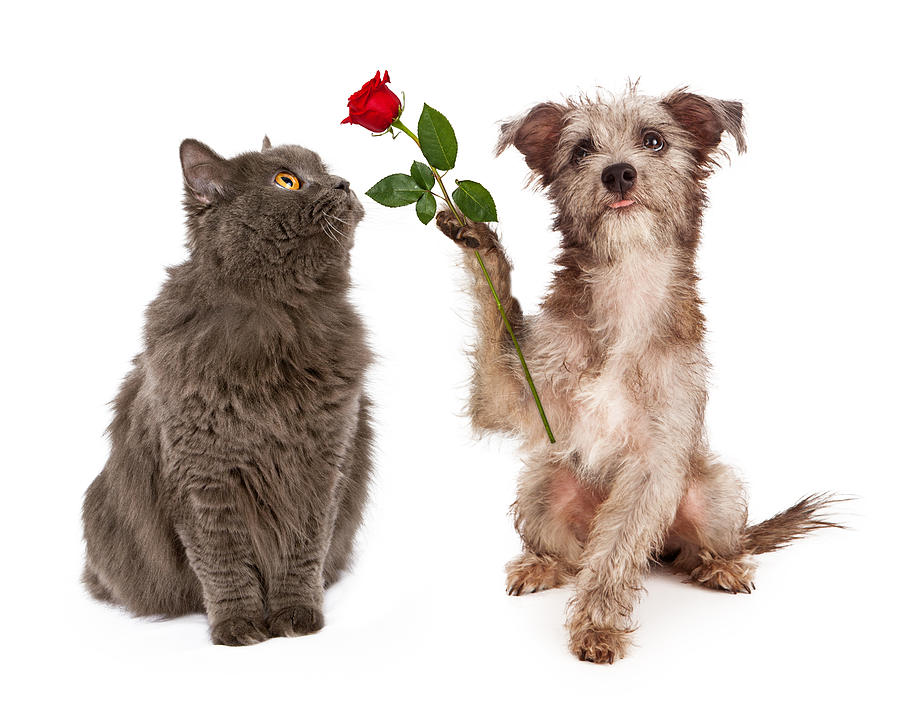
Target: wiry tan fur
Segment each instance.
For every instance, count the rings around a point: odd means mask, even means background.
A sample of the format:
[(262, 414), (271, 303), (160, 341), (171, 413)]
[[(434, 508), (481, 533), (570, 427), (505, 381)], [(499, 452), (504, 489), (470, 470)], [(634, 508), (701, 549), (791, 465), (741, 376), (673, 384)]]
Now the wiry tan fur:
[[(523, 153), (537, 183), (545, 187), (555, 206), (555, 226), (562, 234), (559, 268), (538, 315), (525, 317), (510, 290), (510, 264), (494, 232), (484, 224), (459, 225), (447, 211), (437, 217), (441, 229), (465, 248), (478, 246), (518, 336), (558, 442), (549, 444), (511, 343), (473, 252), (464, 253), (472, 279), (478, 329), (470, 407), (474, 428), (508, 433), (522, 438), (527, 456), (513, 513), (525, 552), (507, 565), (509, 593), (517, 595), (575, 582), (568, 620), (571, 650), (584, 661), (611, 662), (625, 654), (632, 629), (631, 611), (651, 560), (671, 556), (673, 567), (699, 584), (732, 592), (750, 592), (754, 568), (751, 555), (775, 549), (812, 529), (834, 525), (818, 515), (830, 498), (815, 495), (756, 527), (748, 527), (745, 493), (734, 472), (717, 461), (707, 445), (704, 428), (708, 363), (703, 349), (704, 323), (698, 294), (695, 256), (705, 195), (704, 180), (714, 167), (723, 131), (732, 135), (740, 152), (745, 149), (740, 103), (705, 98), (680, 90), (660, 99), (639, 96), (633, 89), (621, 97), (541, 104), (502, 127), (498, 152), (513, 144)], [(628, 194), (612, 194), (601, 180), (604, 169), (616, 163), (630, 163), (638, 176)], [(661, 134), (666, 144), (659, 153), (642, 146), (642, 136), (649, 128)], [(619, 210), (610, 204), (626, 197), (636, 204)], [(590, 150), (575, 159), (579, 146)]]

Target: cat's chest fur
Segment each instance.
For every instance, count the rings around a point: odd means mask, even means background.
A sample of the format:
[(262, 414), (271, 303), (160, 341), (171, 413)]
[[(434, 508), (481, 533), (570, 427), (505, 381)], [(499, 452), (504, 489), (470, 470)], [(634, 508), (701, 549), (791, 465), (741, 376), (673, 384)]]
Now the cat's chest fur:
[(222, 340), (232, 346), (232, 363), (223, 369), (223, 375), (230, 378), (232, 386), (250, 392), (258, 405), (269, 403), (273, 411), (283, 413), (287, 421), (319, 411), (334, 413), (357, 400), (364, 372), (369, 360), (369, 353), (361, 337), (361, 324), (352, 309), (340, 302), (332, 302), (329, 308), (318, 308), (315, 318), (302, 308), (270, 306), (252, 309), (243, 320), (243, 331)]
[(215, 303), (176, 297), (180, 313), (167, 312), (168, 303), (165, 292), (151, 312), (153, 342), (149, 342), (146, 358), (148, 385), (163, 418), (164, 433), (177, 445), (181, 431), (192, 431), (195, 426), (203, 427), (211, 444), (227, 447), (229, 452), (267, 455), (293, 446), (291, 453), (320, 452), (337, 455), (356, 419), (364, 372), (370, 357), (359, 318), (346, 300), (338, 296), (306, 302), (248, 301), (231, 297)]

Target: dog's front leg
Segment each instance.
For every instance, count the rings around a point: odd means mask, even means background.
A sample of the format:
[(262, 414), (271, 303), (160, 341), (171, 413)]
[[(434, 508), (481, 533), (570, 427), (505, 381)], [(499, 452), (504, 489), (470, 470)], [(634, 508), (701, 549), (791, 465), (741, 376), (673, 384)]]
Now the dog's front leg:
[(506, 329), (490, 288), (484, 278), (480, 263), (473, 250), (479, 251), (510, 322), (523, 350), (527, 343), (527, 330), (520, 305), (511, 292), (511, 266), (495, 232), (482, 222), (460, 225), (452, 213), (445, 210), (437, 214), (437, 226), (464, 250), (464, 262), (471, 278), (478, 332), (473, 355), (474, 372), (469, 411), (474, 426), (484, 430), (519, 431), (524, 417), (531, 418), (525, 411), (526, 385), (512, 341)]
[(660, 546), (674, 519), (685, 485), (685, 465), (672, 456), (655, 458), (630, 458), (615, 481), (612, 492), (595, 517), (582, 559), (582, 567), (576, 579), (576, 592), (570, 605), (567, 623), (570, 635), (570, 648), (580, 659), (597, 663), (611, 663), (624, 655), (629, 643), (632, 608), (653, 554)]

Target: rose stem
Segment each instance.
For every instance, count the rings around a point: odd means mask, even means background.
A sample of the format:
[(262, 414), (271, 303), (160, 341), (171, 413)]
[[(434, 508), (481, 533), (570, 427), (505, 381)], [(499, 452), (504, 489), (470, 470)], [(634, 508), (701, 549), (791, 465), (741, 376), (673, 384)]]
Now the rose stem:
[[(474, 252), (482, 271), (491, 291), (505, 326), (513, 342), (525, 376), (542, 421), (550, 443), (555, 443), (555, 438), (553, 434), (519, 343), (496, 290), (479, 251), (475, 248)], [(445, 201), (461, 225), (468, 224), (466, 218), (459, 212), (450, 198), (439, 174), (433, 166), (428, 165), (441, 190)], [(419, 138), (398, 119), (391, 124), (406, 134), (421, 148)]]
[(481, 254), (476, 248), (474, 251), (483, 273), (487, 281), (507, 330), (513, 342), (526, 378), (541, 418), (550, 443), (555, 443), (555, 438), (553, 434), (520, 346), (497, 292), (489, 276)]
[[(467, 224), (466, 218), (460, 214), (450, 199), (442, 180), (436, 169), (429, 164), (429, 167), (439, 186), (443, 195), (444, 199), (460, 224), (463, 225)], [(393, 122), (393, 126), (398, 128), (406, 134), (421, 148), (420, 142), (417, 136), (410, 130), (398, 119)], [(489, 277), (487, 282), (491, 283)]]

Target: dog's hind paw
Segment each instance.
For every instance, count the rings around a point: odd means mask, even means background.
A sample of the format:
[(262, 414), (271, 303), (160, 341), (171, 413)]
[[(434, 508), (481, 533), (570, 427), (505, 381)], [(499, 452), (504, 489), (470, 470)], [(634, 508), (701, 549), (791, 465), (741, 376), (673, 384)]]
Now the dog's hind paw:
[(532, 593), (552, 588), (560, 587), (568, 581), (568, 577), (560, 563), (556, 558), (548, 556), (540, 556), (530, 552), (526, 552), (521, 555), (506, 565), (507, 579), (507, 593), (514, 596)]
[(727, 558), (716, 557), (707, 552), (701, 552), (699, 565), (691, 571), (690, 576), (691, 580), (704, 586), (729, 592), (734, 594), (741, 593), (750, 593), (755, 587), (753, 580), (756, 568), (755, 563), (743, 556)]

